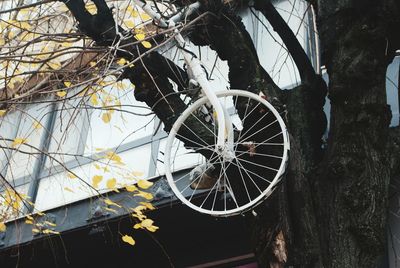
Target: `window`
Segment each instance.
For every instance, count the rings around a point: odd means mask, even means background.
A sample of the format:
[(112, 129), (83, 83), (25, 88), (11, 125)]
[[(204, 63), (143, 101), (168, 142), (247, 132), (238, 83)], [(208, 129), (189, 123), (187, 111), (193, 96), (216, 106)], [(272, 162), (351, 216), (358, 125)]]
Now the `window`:
[[(132, 183), (139, 178), (144, 179), (164, 174), (163, 153), (167, 134), (163, 131), (159, 121), (145, 104), (135, 100), (132, 85), (126, 81), (115, 83), (115, 78), (106, 77), (103, 84), (94, 91), (81, 94), (86, 89), (79, 87), (69, 89), (64, 101), (55, 101), (50, 98), (25, 106), (19, 106), (13, 111), (0, 118), (0, 171), (15, 188), (23, 193), (29, 195), (38, 210), (45, 210), (87, 198)], [(241, 15), (244, 23), (255, 43), (262, 64), (268, 71), (272, 71), (273, 78), (280, 87), (291, 87), (299, 82), (298, 72), (286, 51), (280, 44), (280, 39), (269, 27), (263, 16), (256, 16), (258, 12), (243, 11)], [(309, 42), (309, 20), (302, 20), (307, 7), (302, 1), (296, 2), (294, 7), (286, 0), (277, 3), (279, 11), (288, 22), (310, 55), (314, 55)], [(228, 66), (226, 62), (219, 59), (214, 51), (206, 47), (196, 48), (196, 53), (203, 63), (211, 79), (213, 87), (223, 89), (229, 87)], [(161, 52), (182, 67), (182, 56), (175, 48), (166, 46)], [(189, 156), (177, 164), (176, 169), (189, 168), (199, 162), (198, 156)], [(21, 143), (14, 148), (11, 143), (20, 137)], [(58, 62), (63, 62), (68, 58), (61, 58)], [(0, 188), (4, 195), (5, 185)], [(55, 31), (52, 27), (48, 26), (50, 32)], [(69, 26), (71, 21), (65, 21)], [(182, 153), (186, 149), (181, 147)]]
[(399, 124), (399, 88), (399, 82), (400, 60), (400, 56), (396, 56), (391, 64), (388, 66), (386, 76), (386, 90), (387, 102), (390, 106), (392, 114), (392, 117), (390, 125), (391, 127), (398, 126)]

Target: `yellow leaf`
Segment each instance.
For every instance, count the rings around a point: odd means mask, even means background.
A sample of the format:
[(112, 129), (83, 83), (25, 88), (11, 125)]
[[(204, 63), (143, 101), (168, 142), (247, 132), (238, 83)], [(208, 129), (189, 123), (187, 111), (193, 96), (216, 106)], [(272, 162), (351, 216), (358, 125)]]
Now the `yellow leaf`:
[(145, 202), (140, 202), (140, 204), (144, 205), (147, 209), (154, 210), (155, 208), (151, 203)]
[(74, 192), (71, 188), (67, 187), (64, 187), (64, 190), (69, 192), (74, 193)]
[(144, 173), (139, 171), (136, 171), (132, 172), (132, 175), (135, 177), (141, 177), (145, 174)]
[(33, 221), (34, 219), (32, 216), (28, 215), (26, 215), (26, 218)]
[(131, 214), (132, 216), (138, 218), (139, 220), (143, 220), (147, 217), (142, 214), (133, 214), (135, 213)]
[(141, 223), (135, 224), (133, 227), (134, 229), (145, 228), (149, 231), (154, 232), (160, 228), (158, 227), (153, 225), (154, 221), (150, 219), (143, 219)]
[(18, 145), (22, 145), (20, 144), (26, 143), (27, 139), (22, 138), (18, 137), (14, 139), (11, 145), (12, 147), (16, 147)]
[(139, 15), (139, 14), (134, 7), (129, 5), (127, 8), (127, 11), (130, 12), (132, 17), (138, 17)]
[(25, 29), (29, 30), (31, 27), (31, 25), (25, 21), (21, 22), (20, 25), (21, 29)]
[(151, 19), (151, 18), (147, 13), (143, 12), (139, 14), (141, 15), (140, 16), (143, 21), (146, 21)]
[(130, 236), (128, 235), (124, 235), (122, 238), (123, 241), (133, 246), (135, 243), (134, 239)]
[(37, 130), (42, 128), (42, 125), (39, 123), (41, 122), (35, 121), (33, 125), (34, 129), (38, 129)]
[(147, 228), (145, 228), (149, 231), (154, 232), (160, 228), (156, 226), (151, 226)]
[(107, 113), (103, 113), (102, 118), (102, 119), (104, 123), (109, 123), (111, 119), (111, 113), (109, 112), (105, 112)]
[(98, 14), (97, 13), (97, 7), (93, 4), (86, 4), (85, 7), (88, 12), (92, 15)]
[(133, 185), (129, 185), (125, 187), (128, 192), (133, 192), (138, 190), (139, 189), (135, 186)]
[(55, 94), (61, 98), (65, 96), (67, 93), (66, 91), (59, 91)]
[(142, 41), (141, 43), (144, 47), (149, 49), (150, 48), (152, 47), (151, 43), (147, 41)]
[(45, 224), (50, 226), (55, 227), (56, 225), (56, 224), (48, 221), (44, 221)]
[(142, 214), (142, 210), (146, 210), (147, 209), (146, 206), (142, 205), (140, 205), (134, 208), (133, 209), (134, 212), (138, 214)]
[(142, 226), (146, 228), (153, 225), (154, 221), (150, 219), (146, 219), (142, 221), (141, 224)]
[(109, 160), (113, 161), (117, 164), (124, 165), (124, 163), (122, 161), (121, 157), (117, 154), (113, 152), (107, 152), (105, 158), (109, 159)]
[[(103, 99), (103, 107), (106, 107), (106, 105), (113, 102), (114, 98), (113, 96), (108, 94), (109, 95), (105, 95), (105, 97)], [(113, 110), (109, 110), (108, 113), (112, 113), (115, 111)]]
[(67, 175), (68, 178), (73, 179), (77, 178), (78, 177), (74, 174), (70, 172), (68, 172)]
[(68, 81), (64, 81), (64, 85), (67, 87), (70, 87), (72, 83)]
[(35, 228), (34, 229), (33, 227), (32, 232), (37, 233), (41, 232), (40, 231), (39, 229)]
[(63, 42), (62, 44), (61, 42), (61, 47), (63, 47), (67, 48), (72, 46), (72, 42)]
[(118, 212), (114, 209), (106, 207), (103, 208), (106, 210), (112, 212), (116, 214), (118, 214)]
[(99, 103), (98, 101), (98, 97), (96, 93), (93, 93), (90, 97), (90, 101), (93, 106), (97, 106)]
[(117, 89), (121, 89), (120, 90), (126, 89), (126, 85), (121, 81), (120, 81), (116, 83)]
[(87, 87), (81, 91), (78, 95), (80, 97), (81, 97), (85, 96), (89, 89), (89, 87)]
[(20, 206), (20, 200), (15, 200), (17, 201), (12, 202), (12, 206), (14, 210), (19, 210)]
[(58, 6), (57, 10), (60, 12), (65, 12), (69, 11), (69, 10), (66, 5), (62, 5)]
[(61, 68), (61, 63), (57, 62), (47, 62), (46, 64), (50, 67), (55, 70), (57, 70)]
[(145, 39), (146, 35), (145, 37), (145, 34), (141, 33), (139, 33), (135, 35), (135, 38), (140, 41), (144, 39)]
[(122, 206), (114, 202), (107, 198), (107, 199), (104, 200), (104, 202), (108, 205), (116, 206), (117, 207), (122, 208)]
[(24, 221), (26, 222), (24, 223), (29, 224), (33, 224), (33, 221), (28, 219)]
[(147, 189), (153, 185), (153, 183), (149, 181), (145, 180), (139, 180), (138, 183), (137, 183), (139, 187), (143, 189)]
[(15, 34), (14, 30), (10, 30), (8, 34), (8, 39), (13, 39), (15, 35)]
[(131, 16), (134, 17), (138, 17), (139, 15), (139, 14), (136, 10), (132, 10), (131, 12)]
[(92, 183), (94, 188), (98, 188), (98, 184), (102, 181), (103, 177), (104, 176), (98, 175), (96, 175), (92, 177)]
[(107, 85), (105, 81), (104, 80), (100, 80), (96, 83), (99, 83), (97, 84), (103, 87)]
[(125, 20), (124, 23), (126, 26), (126, 27), (130, 28), (134, 28), (135, 26), (134, 22), (131, 20)]
[(114, 189), (116, 185), (116, 179), (114, 178), (110, 179), (109, 179), (106, 184), (107, 188), (110, 189)]
[(102, 168), (97, 164), (95, 162), (94, 167), (99, 170)]
[(46, 229), (41, 232), (44, 234), (60, 234), (60, 232), (58, 232), (48, 229)]
[(140, 192), (134, 195), (136, 196), (140, 196), (144, 198), (149, 200), (153, 199), (153, 198), (152, 194), (147, 192), (139, 191)]
[(0, 110), (0, 116), (4, 116), (6, 114), (6, 110)]
[(128, 62), (123, 58), (122, 58), (118, 60), (117, 63), (118, 65), (123, 66)]
[(6, 224), (5, 226), (4, 222), (0, 222), (0, 232), (5, 232), (6, 230)]

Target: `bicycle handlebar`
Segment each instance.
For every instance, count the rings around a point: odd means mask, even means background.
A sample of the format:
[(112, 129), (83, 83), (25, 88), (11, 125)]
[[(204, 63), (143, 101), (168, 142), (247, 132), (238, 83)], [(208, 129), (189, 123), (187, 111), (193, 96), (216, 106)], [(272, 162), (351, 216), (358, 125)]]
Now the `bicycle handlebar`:
[(161, 15), (156, 11), (153, 10), (151, 5), (150, 5), (145, 1), (138, 0), (134, 0), (135, 4), (139, 6), (140, 7), (162, 27), (167, 27), (169, 26), (169, 22), (171, 21), (175, 23), (180, 22), (183, 18), (188, 16), (191, 14), (200, 7), (200, 3), (198, 2), (193, 3), (186, 7), (181, 9), (180, 11), (169, 19), (167, 20), (163, 19)]

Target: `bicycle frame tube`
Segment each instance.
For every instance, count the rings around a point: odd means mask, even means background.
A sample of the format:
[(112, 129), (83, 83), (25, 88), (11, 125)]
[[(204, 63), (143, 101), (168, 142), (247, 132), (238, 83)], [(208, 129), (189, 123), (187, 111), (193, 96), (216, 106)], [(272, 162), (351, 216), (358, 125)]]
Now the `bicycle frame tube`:
[[(186, 43), (186, 42), (177, 29), (176, 31), (175, 40), (182, 49), (182, 53), (184, 57), (186, 63), (192, 72), (194, 80), (198, 82), (204, 94), (207, 96), (214, 108), (217, 116), (218, 124), (217, 149), (223, 150), (225, 144), (225, 126), (226, 128), (225, 114), (223, 108), (211, 86), (202, 67), (200, 62), (197, 58), (193, 56), (191, 46)], [(171, 26), (174, 23), (170, 23)]]
[[(177, 29), (175, 29), (175, 39), (178, 44), (178, 48), (180, 48), (184, 57), (185, 62), (192, 72), (193, 73), (193, 77), (199, 84), (203, 92), (207, 97), (213, 106), (217, 116), (218, 124), (218, 128), (216, 150), (223, 151), (224, 149), (233, 150), (233, 126), (227, 111), (226, 110), (219, 101), (217, 96), (211, 86), (200, 62), (193, 54), (191, 46), (186, 41)], [(198, 2), (190, 5), (185, 9), (175, 15), (169, 20), (165, 21), (160, 14), (152, 9), (150, 5), (145, 2), (141, 2), (140, 0), (133, 0), (139, 6), (151, 17), (161, 25), (159, 26), (173, 28), (176, 22), (180, 21), (187, 16), (200, 7), (200, 3)], [(226, 148), (226, 139), (227, 141), (228, 148)]]

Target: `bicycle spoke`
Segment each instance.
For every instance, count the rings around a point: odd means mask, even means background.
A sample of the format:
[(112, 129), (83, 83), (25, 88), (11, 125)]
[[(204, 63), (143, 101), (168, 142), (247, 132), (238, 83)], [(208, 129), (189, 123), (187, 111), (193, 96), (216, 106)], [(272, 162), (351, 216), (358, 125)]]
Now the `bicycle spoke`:
[[(230, 194), (231, 194), (232, 198), (234, 201), (237, 207), (239, 207), (238, 203), (237, 202), (236, 198), (233, 192), (229, 179), (226, 173), (226, 169), (224, 167), (224, 177), (226, 178), (225, 181), (227, 182), (226, 187), (227, 187)], [(225, 198), (226, 200), (226, 195)]]
[(200, 137), (191, 129), (183, 123), (184, 126), (188, 129), (189, 129), (190, 132), (200, 140), (205, 144), (203, 145), (207, 145), (206, 146), (210, 144), (205, 141)]
[[(191, 180), (195, 183), (200, 176), (200, 179), (198, 183), (196, 183), (196, 187), (195, 188), (192, 192), (191, 197), (190, 195), (189, 201), (191, 201), (191, 198), (192, 200), (194, 194), (197, 190), (199, 185), (200, 185), (202, 180), (203, 180), (203, 177), (207, 170), (207, 168), (205, 168), (203, 172), (195, 179)], [(191, 186), (191, 183), (187, 185), (183, 191), (181, 191), (181, 193), (187, 189), (187, 188)]]
[(193, 140), (189, 139), (188, 138), (177, 133), (176, 136), (182, 137), (184, 139), (188, 140), (190, 142), (198, 145), (202, 148), (207, 148), (212, 145), (206, 144), (201, 144)]
[(234, 164), (233, 162), (233, 165), (235, 165), (239, 168), (242, 168), (247, 175), (253, 183), (254, 185), (261, 194), (262, 192), (258, 186), (254, 181), (252, 177), (248, 174), (248, 172), (252, 173), (252, 172), (244, 168), (242, 164), (236, 160), (236, 161), (238, 164), (239, 165)]
[(249, 201), (251, 201), (250, 193), (249, 192), (247, 186), (243, 177), (243, 176), (242, 172), (240, 168), (238, 168), (240, 175), (242, 181), (246, 191), (246, 193), (248, 197)]
[[(270, 194), (272, 188), (280, 179), (283, 171), (282, 164), (287, 160), (287, 134), (277, 111), (258, 96), (245, 91), (230, 90), (226, 92), (218, 93), (219, 103), (227, 110), (223, 114), (230, 117), (236, 135), (233, 146), (234, 159), (227, 159), (225, 153), (218, 152), (215, 148), (217, 141), (219, 124), (213, 112), (215, 107), (209, 104), (205, 97), (194, 103), (195, 107), (190, 107), (182, 113), (179, 123), (176, 127), (176, 131), (168, 137), (167, 143), (168, 161), (169, 165), (166, 169), (168, 182), (176, 195), (183, 203), (198, 211), (216, 216), (230, 216), (249, 210)], [(178, 177), (172, 178), (171, 171), (172, 166), (177, 167), (189, 164), (186, 163), (198, 163)], [(200, 131), (187, 127), (196, 123)], [(264, 113), (257, 113), (262, 109)], [(200, 165), (195, 171), (196, 165)]]
[(239, 158), (237, 159), (241, 159), (240, 160), (249, 164), (250, 164), (263, 168), (275, 171), (276, 171), (277, 173), (278, 169), (276, 169), (266, 166), (264, 166), (260, 164), (255, 163), (251, 161), (246, 160), (242, 158), (237, 157)]
[(220, 179), (218, 179), (217, 182), (217, 186), (215, 192), (213, 201), (211, 209), (211, 211), (214, 211), (215, 203), (218, 191), (218, 188), (220, 183)]
[(208, 193), (206, 197), (203, 201), (201, 205), (200, 204), (200, 208), (202, 208), (204, 204), (212, 192), (212, 190), (216, 187), (217, 183), (216, 181), (213, 186), (209, 192)]
[[(255, 153), (255, 152), (250, 154), (257, 156), (269, 157), (273, 158), (282, 159), (282, 158), (283, 157), (274, 155), (259, 153)], [(249, 153), (249, 151), (234, 150), (237, 152), (242, 153), (244, 153), (240, 155), (240, 156), (244, 154)]]
[[(269, 113), (270, 112), (266, 113), (261, 117), (254, 123), (252, 125), (249, 129), (247, 129), (245, 133), (241, 136), (244, 136), (252, 129), (263, 119), (269, 114)], [(276, 119), (275, 121), (269, 124), (265, 127), (263, 129), (267, 128), (274, 123), (278, 121)], [(260, 131), (255, 132), (257, 133)]]
[[(252, 99), (248, 98), (248, 102), (247, 102), (245, 111), (244, 116), (243, 120), (242, 118), (241, 121), (243, 127), (245, 122), (245, 121), (248, 115), (246, 115), (247, 112), (249, 107), (250, 101)], [(242, 134), (242, 132), (240, 132), (239, 135), (238, 139), (239, 141)], [(252, 112), (256, 107), (255, 106), (249, 114), (253, 113)], [(239, 117), (240, 119), (240, 116)]]
[[(250, 178), (253, 178), (247, 173), (250, 173), (262, 180), (268, 182), (270, 185), (272, 182), (268, 180), (263, 177), (262, 177), (258, 174), (252, 171), (245, 168), (244, 167), (239, 161), (236, 161), (239, 165), (234, 164), (233, 162), (233, 165), (236, 165), (238, 167), (243, 169)], [(240, 165), (240, 167), (238, 166)]]
[[(266, 129), (272, 125), (273, 124), (279, 121), (275, 120), (275, 121), (267, 125), (260, 129), (256, 132), (253, 133), (249, 136), (245, 138), (242, 142), (247, 140), (257, 134), (265, 129)], [(277, 134), (283, 133), (281, 132)]]
[[(214, 138), (218, 136), (215, 135), (215, 132), (212, 132), (211, 129), (207, 128), (209, 127), (205, 125), (204, 122), (202, 122), (196, 115), (192, 115), (208, 130), (213, 136), (214, 134)], [(214, 129), (215, 131), (215, 128)]]

